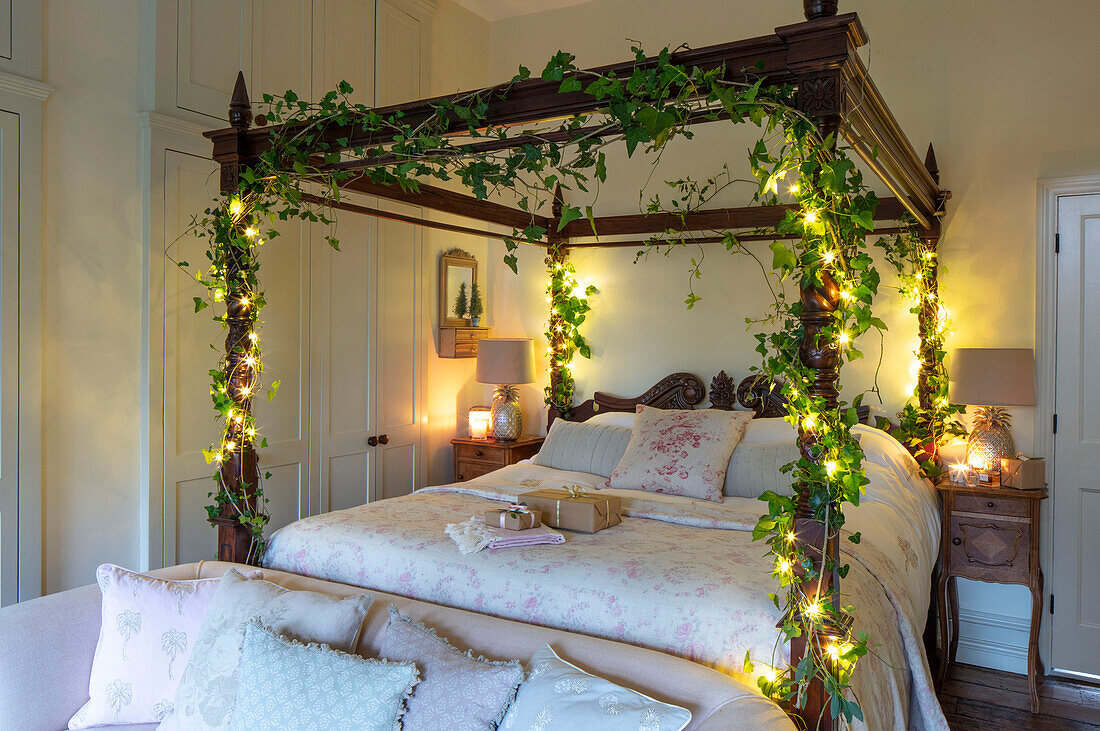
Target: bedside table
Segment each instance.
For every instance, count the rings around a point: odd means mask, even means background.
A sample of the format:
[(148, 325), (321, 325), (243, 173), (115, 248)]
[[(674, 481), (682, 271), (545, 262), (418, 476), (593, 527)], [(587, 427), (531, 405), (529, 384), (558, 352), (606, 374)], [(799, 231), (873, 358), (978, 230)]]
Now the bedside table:
[[(1039, 565), (1038, 554), (1040, 502), (1047, 497), (1047, 490), (1018, 490), (999, 486), (969, 487), (942, 482), (935, 486), (941, 497), (941, 567), (936, 596), (941, 638), (945, 644), (936, 683), (941, 687), (949, 664), (955, 661), (959, 630), (957, 577), (993, 583), (1026, 585), (1032, 594), (1032, 611), (1028, 650), (1028, 670), (1032, 711), (1038, 711), (1038, 687), (1044, 670), (1038, 656), (1038, 636), (1042, 606), (1043, 575)], [(948, 613), (950, 613), (950, 636), (948, 632)]]
[(488, 473), (531, 457), (539, 451), (546, 437), (530, 435), (524, 435), (513, 441), (504, 441), (493, 439), (476, 439), (465, 437), (458, 437), (451, 440), (454, 454), (454, 469), (453, 478), (455, 482), (462, 482)]

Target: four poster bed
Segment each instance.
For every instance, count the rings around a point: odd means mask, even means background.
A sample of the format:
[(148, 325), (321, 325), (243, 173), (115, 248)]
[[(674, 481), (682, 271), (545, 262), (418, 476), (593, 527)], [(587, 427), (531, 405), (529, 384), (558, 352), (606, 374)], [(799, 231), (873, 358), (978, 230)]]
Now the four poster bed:
[[(731, 496), (721, 503), (636, 492), (623, 494), (623, 524), (593, 535), (570, 534), (567, 544), (492, 555), (459, 556), (441, 527), (456, 516), (482, 513), (489, 501), (511, 501), (519, 492), (571, 483), (597, 489), (603, 477), (522, 463), (461, 484), (427, 488), (412, 495), (298, 521), (273, 536), (265, 566), (649, 647), (696, 660), (753, 683), (743, 667), (746, 651), (758, 659), (770, 658), (776, 641), (777, 609), (767, 595), (774, 586), (764, 546), (752, 543), (752, 530), (762, 509), (756, 495)], [(820, 567), (826, 557), (852, 559), (843, 591), (880, 647), (865, 659), (853, 683), (869, 728), (945, 728), (920, 642), (939, 537), (935, 495), (912, 458), (893, 438), (868, 427), (852, 428), (866, 454), (869, 486), (859, 509), (849, 511), (846, 532), (863, 534), (859, 546), (828, 535), (801, 496), (792, 537)], [(879, 200), (874, 234), (897, 233), (903, 216), (915, 219), (919, 237), (934, 251), (945, 199), (931, 149), (923, 163), (891, 114), (857, 53), (868, 38), (856, 14), (836, 15), (836, 0), (804, 0), (807, 22), (777, 28), (773, 35), (674, 53), (676, 62), (705, 69), (721, 68), (731, 81), (765, 76), (770, 82), (795, 85), (799, 110), (814, 121), (823, 139), (840, 133), (895, 196)], [(576, 220), (559, 227), (561, 197), (549, 217), (424, 184), (416, 192), (372, 182), (365, 174), (340, 183), (346, 190), (518, 229), (535, 223), (549, 232), (542, 243), (552, 261), (563, 261), (570, 248), (638, 245), (639, 241), (573, 241), (578, 238), (661, 234), (668, 231), (742, 230), (777, 226), (791, 206), (706, 209), (683, 216), (629, 215)], [(511, 85), (505, 98), (489, 97), (487, 117), (493, 125), (515, 125), (593, 112), (600, 104), (586, 93), (559, 92), (559, 83), (531, 79)], [(802, 289), (803, 365), (815, 374), (808, 390), (836, 410), (840, 357), (836, 346), (817, 342), (842, 296), (835, 285)], [(271, 128), (251, 128), (252, 112), (241, 76), (228, 112), (231, 128), (209, 133), (223, 192), (237, 191), (243, 173), (270, 147)], [(710, 407), (753, 409), (767, 442), (797, 443), (805, 459), (819, 459), (811, 442), (784, 421), (783, 398), (760, 380), (747, 379), (737, 386), (723, 372), (710, 386)], [(682, 373), (669, 376), (641, 397), (621, 400), (604, 394), (549, 417), (583, 421), (610, 413), (632, 413), (637, 405), (691, 409), (705, 402), (706, 388), (698, 377)], [(220, 560), (245, 562), (250, 553), (250, 530), (225, 514), (217, 518)], [(223, 483), (246, 494), (256, 479), (256, 454), (248, 442), (221, 465)], [(812, 681), (803, 708), (790, 710), (809, 728), (834, 728), (822, 682)], [(344, 201), (326, 202), (337, 208), (456, 232), (505, 238), (478, 228), (401, 216)], [(326, 132), (327, 141), (348, 149), (385, 142), (352, 126)], [(377, 110), (412, 120), (434, 114), (438, 100), (425, 100)], [(936, 363), (927, 343), (921, 343), (921, 405), (932, 397), (926, 383)], [(824, 571), (819, 580), (800, 585), (804, 593), (827, 591), (840, 583), (835, 572)], [(247, 324), (230, 307), (228, 344), (241, 341)], [(804, 655), (807, 639), (796, 636), (776, 653), (786, 658)], [(512, 138), (473, 143), (471, 151), (521, 144)], [(602, 68), (628, 76), (638, 61)], [(933, 319), (935, 304), (926, 304), (919, 316)]]

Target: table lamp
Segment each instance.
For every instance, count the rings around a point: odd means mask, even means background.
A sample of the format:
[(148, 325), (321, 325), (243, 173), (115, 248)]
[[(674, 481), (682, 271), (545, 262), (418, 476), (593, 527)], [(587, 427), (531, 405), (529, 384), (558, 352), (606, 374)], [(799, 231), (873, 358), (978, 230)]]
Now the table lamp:
[(1003, 407), (1036, 405), (1033, 354), (1031, 348), (995, 349), (963, 348), (954, 351), (950, 372), (950, 398), (953, 403), (979, 406), (967, 440), (966, 461), (970, 466), (982, 472), (995, 472), (999, 470), (1001, 457), (1017, 457), (1016, 446), (1010, 430), (1011, 418)]
[(535, 379), (535, 370), (533, 340), (526, 338), (487, 338), (479, 340), (476, 368), (476, 379), (479, 383), (496, 384), (490, 415), (493, 436), (498, 440), (513, 441), (523, 434), (523, 419), (517, 384), (533, 383)]

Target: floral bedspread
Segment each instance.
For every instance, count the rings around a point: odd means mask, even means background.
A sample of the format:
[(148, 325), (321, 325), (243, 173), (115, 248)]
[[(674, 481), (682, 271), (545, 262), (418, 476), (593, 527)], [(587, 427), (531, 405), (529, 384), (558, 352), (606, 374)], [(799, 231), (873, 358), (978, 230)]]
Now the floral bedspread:
[[(631, 491), (608, 491), (623, 497), (623, 523), (593, 535), (566, 531), (565, 544), (484, 551), (464, 557), (444, 531), (446, 523), (459, 522), (526, 491), (575, 483), (596, 490), (604, 478), (521, 463), (465, 483), (423, 489), (414, 494), (300, 520), (274, 534), (264, 562), (267, 567), (374, 589), (444, 605), (654, 648), (719, 669), (755, 687), (755, 679), (742, 672), (746, 651), (758, 663), (773, 665), (788, 646), (777, 644), (779, 612), (767, 595), (776, 589), (764, 545), (751, 540), (751, 529), (763, 508), (759, 501), (731, 497), (720, 503)], [(891, 454), (868, 465), (872, 485), (860, 507), (850, 511), (849, 525), (863, 534), (859, 546), (843, 541), (851, 569), (842, 586), (846, 601), (856, 607), (856, 626), (879, 644), (861, 663), (852, 686), (866, 714), (866, 729), (947, 729), (920, 645), (938, 533), (933, 492), (900, 457)]]

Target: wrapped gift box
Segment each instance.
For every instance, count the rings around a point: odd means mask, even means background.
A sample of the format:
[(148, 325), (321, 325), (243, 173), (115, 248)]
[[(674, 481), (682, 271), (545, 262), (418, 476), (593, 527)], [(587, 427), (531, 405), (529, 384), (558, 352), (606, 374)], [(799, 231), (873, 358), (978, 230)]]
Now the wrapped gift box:
[(1001, 458), (1001, 486), (1011, 488), (1025, 490), (1038, 490), (1045, 488), (1045, 460), (1041, 458), (1024, 459), (1008, 458)]
[(485, 511), (485, 521), (487, 526), (517, 531), (531, 529), (541, 525), (541, 516), (540, 511), (527, 509), (521, 511), (514, 508), (500, 509)]
[(520, 499), (533, 509), (540, 511), (543, 522), (548, 526), (581, 532), (592, 533), (617, 525), (621, 522), (621, 501), (618, 497), (561, 488), (563, 489), (545, 489), (520, 495)]

